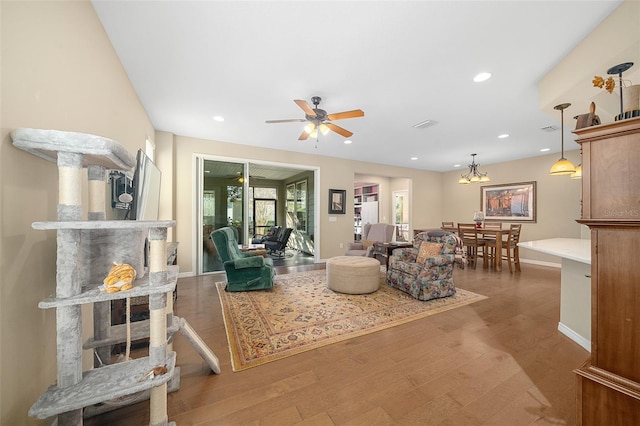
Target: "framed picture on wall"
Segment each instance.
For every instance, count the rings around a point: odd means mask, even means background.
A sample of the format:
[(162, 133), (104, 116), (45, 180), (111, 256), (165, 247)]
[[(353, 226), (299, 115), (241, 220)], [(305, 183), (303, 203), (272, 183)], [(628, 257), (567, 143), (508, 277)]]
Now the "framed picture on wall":
[(329, 214), (346, 214), (346, 190), (329, 189)]
[(536, 181), (526, 182), (483, 186), (480, 188), (481, 192), (481, 210), (483, 211), (485, 220), (525, 222), (536, 222)]

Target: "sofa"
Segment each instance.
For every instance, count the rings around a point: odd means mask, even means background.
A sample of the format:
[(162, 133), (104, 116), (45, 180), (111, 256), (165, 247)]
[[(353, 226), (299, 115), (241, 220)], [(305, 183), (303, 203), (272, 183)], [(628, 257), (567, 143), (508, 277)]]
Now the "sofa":
[(456, 293), (453, 277), (454, 266), (456, 262), (456, 253), (461, 247), (461, 243), (455, 234), (447, 232), (437, 231), (419, 233), (414, 238), (414, 247), (400, 248), (393, 250), (387, 271), (386, 280), (387, 285), (407, 293), (416, 299), (424, 301), (451, 296)]

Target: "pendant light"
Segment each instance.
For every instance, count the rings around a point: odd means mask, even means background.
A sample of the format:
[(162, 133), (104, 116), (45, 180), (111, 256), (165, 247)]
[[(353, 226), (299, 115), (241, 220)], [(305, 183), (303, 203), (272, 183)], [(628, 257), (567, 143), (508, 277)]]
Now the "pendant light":
[(566, 175), (571, 174), (576, 172), (575, 166), (569, 161), (564, 157), (564, 130), (563, 111), (572, 104), (568, 103), (564, 103), (555, 106), (553, 109), (560, 110), (561, 114), (561, 158), (555, 163), (553, 165), (550, 170), (550, 175)]
[(582, 177), (582, 167), (580, 163), (577, 167), (576, 165), (575, 172), (571, 174), (570, 173), (570, 178), (573, 179), (581, 179)]

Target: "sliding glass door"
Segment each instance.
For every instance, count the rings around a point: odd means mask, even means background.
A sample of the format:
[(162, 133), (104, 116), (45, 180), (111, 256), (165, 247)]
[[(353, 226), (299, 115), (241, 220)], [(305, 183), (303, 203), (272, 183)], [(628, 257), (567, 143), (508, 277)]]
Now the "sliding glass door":
[(270, 226), (290, 227), (295, 230), (289, 240), (290, 248), (315, 256), (315, 250), (313, 234), (316, 230), (315, 216), (317, 216), (314, 191), (315, 171), (276, 164), (262, 164), (230, 158), (207, 156), (202, 155), (195, 158), (197, 191), (195, 220), (197, 224), (195, 230), (198, 234), (194, 247), (194, 269), (200, 274), (224, 271), (221, 259), (210, 236), (213, 231), (226, 226), (231, 227), (236, 231), (239, 244), (246, 245), (251, 243), (254, 236), (266, 234)]

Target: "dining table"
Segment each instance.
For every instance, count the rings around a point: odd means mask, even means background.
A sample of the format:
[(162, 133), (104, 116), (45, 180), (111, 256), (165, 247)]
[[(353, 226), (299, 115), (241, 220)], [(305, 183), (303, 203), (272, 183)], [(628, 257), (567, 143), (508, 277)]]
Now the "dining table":
[[(487, 235), (494, 236), (497, 241), (503, 241), (503, 236), (508, 235), (510, 228), (492, 228), (488, 229), (481, 226), (478, 230), (479, 237)], [(502, 247), (496, 247), (497, 255), (495, 256), (500, 256), (495, 263), (495, 268), (496, 272), (501, 272), (502, 266), (501, 255)], [(441, 230), (446, 231), (452, 232), (458, 234), (458, 227), (441, 227)], [(488, 267), (488, 259), (483, 252), (483, 267)]]

